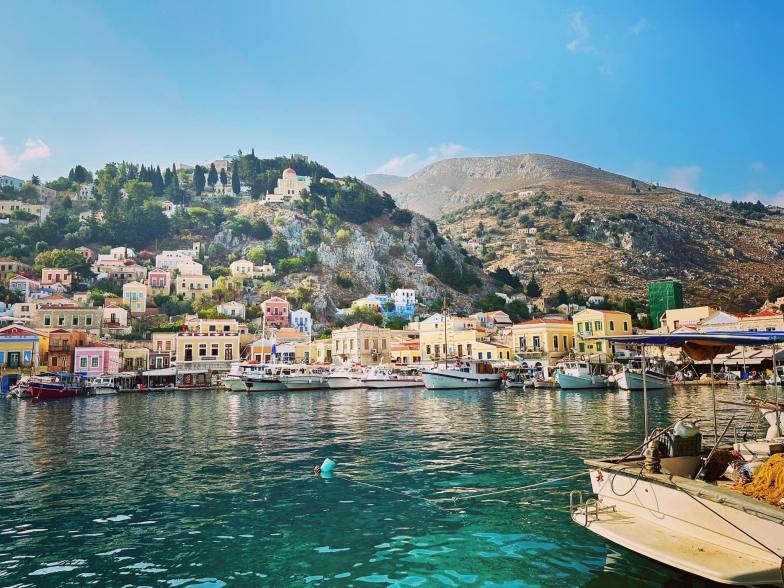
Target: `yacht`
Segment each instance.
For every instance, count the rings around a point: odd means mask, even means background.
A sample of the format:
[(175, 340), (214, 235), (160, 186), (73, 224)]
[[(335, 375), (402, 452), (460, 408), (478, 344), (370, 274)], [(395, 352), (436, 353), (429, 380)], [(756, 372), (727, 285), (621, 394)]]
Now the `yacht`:
[(248, 375), (256, 373), (263, 373), (267, 366), (263, 364), (255, 362), (238, 362), (231, 365), (229, 372), (222, 378), (222, 385), (226, 388), (233, 391), (247, 391), (246, 381), (245, 380)]
[(493, 366), (492, 362), (479, 360), (470, 360), (466, 361), (457, 361), (453, 367), (446, 365), (442, 368), (433, 368), (422, 372), (425, 387), (429, 390), (444, 389), (487, 388), (499, 388), (502, 382), (502, 375), (499, 369)]
[(369, 389), (419, 388), (424, 386), (422, 376), (412, 369), (405, 370), (398, 368), (377, 366), (368, 369), (362, 377), (365, 386)]
[(561, 389), (566, 390), (593, 389), (602, 389), (607, 387), (608, 383), (607, 377), (601, 374), (593, 373), (591, 367), (587, 362), (577, 361), (566, 361), (559, 365), (559, 369), (555, 375), (556, 380)]
[(366, 386), (363, 380), (363, 371), (355, 367), (348, 367), (350, 368), (337, 369), (331, 372), (326, 378), (327, 383), (330, 389), (350, 389), (365, 388)]
[(322, 367), (302, 366), (296, 369), (292, 369), (289, 373), (280, 375), (280, 380), (287, 390), (320, 390), (329, 388), (326, 377), (329, 375), (329, 370)]
[(136, 373), (120, 373), (118, 374), (105, 374), (95, 377), (90, 381), (89, 386), (91, 395), (102, 395), (115, 394), (121, 392), (128, 392), (138, 390)]

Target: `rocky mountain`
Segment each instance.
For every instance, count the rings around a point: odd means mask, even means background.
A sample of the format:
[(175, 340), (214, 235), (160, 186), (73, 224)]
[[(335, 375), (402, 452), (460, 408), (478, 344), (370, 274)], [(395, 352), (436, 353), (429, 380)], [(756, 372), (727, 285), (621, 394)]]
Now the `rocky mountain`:
[(444, 214), (458, 209), (490, 194), (535, 188), (548, 181), (575, 181), (600, 187), (606, 185), (628, 185), (632, 179), (583, 164), (548, 155), (536, 154), (523, 154), (510, 156), (457, 158), (442, 160), (429, 165), (407, 178), (380, 174), (367, 176), (364, 181), (381, 191), (386, 191), (394, 197), (399, 206), (413, 210), (431, 218), (439, 218)]

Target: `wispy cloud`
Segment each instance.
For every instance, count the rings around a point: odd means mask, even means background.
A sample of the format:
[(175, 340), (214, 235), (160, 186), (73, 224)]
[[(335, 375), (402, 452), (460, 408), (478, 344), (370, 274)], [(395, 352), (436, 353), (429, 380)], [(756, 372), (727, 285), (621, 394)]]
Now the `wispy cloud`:
[(644, 30), (648, 28), (649, 24), (645, 17), (639, 19), (636, 23), (628, 28), (628, 32), (636, 36), (640, 35)]
[(697, 165), (688, 165), (690, 166), (674, 167), (668, 168), (667, 172), (667, 176), (664, 182), (664, 185), (688, 192), (696, 193), (697, 187), (697, 183), (702, 171), (701, 167)]
[(591, 36), (590, 31), (583, 18), (582, 12), (575, 12), (570, 15), (569, 24), (569, 31), (572, 38), (565, 46), (568, 51), (575, 52), (590, 53), (595, 50), (591, 43)]
[(766, 168), (764, 162), (760, 161), (754, 161), (749, 166), (752, 172), (758, 173), (762, 171)]
[(374, 170), (373, 173), (407, 176), (430, 164), (440, 160), (467, 155), (471, 153), (471, 149), (463, 145), (455, 143), (446, 143), (440, 145), (428, 148), (427, 153), (422, 155), (415, 153), (410, 153), (392, 158)]
[(15, 154), (10, 152), (6, 146), (4, 138), (0, 136), (0, 173), (14, 174), (18, 172), (24, 162), (48, 158), (50, 155), (50, 148), (39, 138), (34, 139), (28, 138), (25, 143), (25, 146), (22, 152)]

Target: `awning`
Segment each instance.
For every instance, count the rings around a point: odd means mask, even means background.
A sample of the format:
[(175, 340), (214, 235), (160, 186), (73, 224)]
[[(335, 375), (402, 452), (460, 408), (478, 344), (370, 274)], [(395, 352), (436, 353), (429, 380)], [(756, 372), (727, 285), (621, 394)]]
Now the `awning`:
[(667, 346), (681, 348), (694, 360), (706, 360), (713, 359), (718, 355), (731, 353), (737, 345), (750, 346), (771, 345), (784, 342), (784, 331), (732, 331), (734, 332), (688, 333), (678, 333), (622, 336), (604, 338), (614, 343)]

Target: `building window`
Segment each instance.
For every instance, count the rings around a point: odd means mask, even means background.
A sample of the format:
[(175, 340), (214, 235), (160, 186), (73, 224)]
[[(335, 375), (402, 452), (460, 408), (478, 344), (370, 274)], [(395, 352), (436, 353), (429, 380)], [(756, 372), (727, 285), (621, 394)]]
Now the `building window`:
[(602, 325), (601, 321), (594, 321), (594, 330), (597, 331), (601, 331), (602, 329)]
[(93, 322), (93, 320), (92, 316), (88, 315), (85, 318), (85, 323), (87, 326), (91, 326)]
[(614, 321), (610, 320), (612, 321), (609, 321), (609, 329), (610, 331), (614, 331), (615, 327), (614, 326)]
[(211, 345), (211, 356), (217, 358), (219, 354), (219, 346), (216, 342)]
[(73, 317), (72, 315), (72, 326), (78, 326), (78, 321), (79, 323), (78, 316), (74, 315)]
[(558, 351), (559, 349), (559, 342), (558, 337), (559, 336), (555, 335), (553, 337), (553, 347), (555, 351)]
[(99, 357), (97, 356), (93, 356), (91, 359), (91, 366), (94, 368), (98, 368), (99, 366)]
[(624, 321), (623, 326), (623, 330), (626, 331), (628, 330), (628, 322)]
[(596, 345), (596, 350), (598, 351), (602, 351), (602, 342), (597, 342)]
[(206, 355), (207, 349), (207, 345), (204, 343), (200, 344), (199, 345), (199, 357), (205, 357)]
[(426, 345), (426, 353), (427, 355), (431, 355), (431, 347), (430, 345)]
[(472, 354), (472, 345), (473, 344), (469, 343), (467, 345), (467, 355), (470, 357)]
[(44, 316), (44, 320), (43, 322), (44, 326), (51, 326), (51, 317), (50, 315), (46, 315)]
[(81, 357), (80, 360), (80, 368), (85, 369), (87, 368), (87, 357)]
[(65, 323), (65, 317), (62, 315), (61, 314), (58, 318), (58, 326), (63, 326)]
[(225, 360), (229, 361), (233, 360), (233, 348), (232, 344), (227, 344), (225, 347)]
[(479, 352), (478, 354), (478, 358), (481, 359), (483, 359), (483, 352)]

